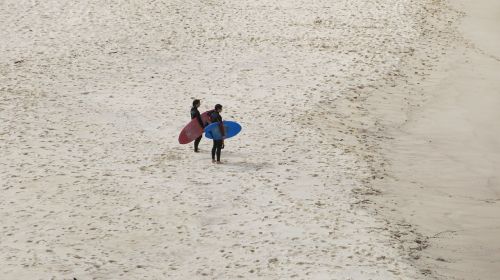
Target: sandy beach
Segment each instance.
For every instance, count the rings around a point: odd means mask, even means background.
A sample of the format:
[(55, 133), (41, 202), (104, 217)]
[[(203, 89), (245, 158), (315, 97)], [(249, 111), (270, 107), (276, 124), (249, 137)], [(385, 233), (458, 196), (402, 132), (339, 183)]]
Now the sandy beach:
[[(398, 89), (407, 102), (407, 111), (398, 118), (392, 118), (388, 123), (388, 133), (393, 140), (386, 142), (382, 150), (385, 157), (390, 162), (389, 177), (377, 183), (386, 193), (381, 202), (393, 211), (385, 211), (392, 221), (399, 219), (415, 226), (427, 246), (422, 255), (415, 256), (416, 263), (434, 272), (439, 279), (497, 279), (500, 271), (500, 127), (497, 122), (500, 118), (500, 82), (498, 78), (500, 71), (500, 37), (494, 28), (500, 23), (498, 15), (500, 4), (494, 1), (483, 0), (472, 3), (465, 1), (457, 1), (452, 5), (457, 9), (465, 12), (458, 26), (461, 44), (452, 44), (433, 71), (418, 85)], [(411, 98), (416, 93), (424, 98)], [(385, 109), (385, 115), (395, 116)]]
[[(485, 12), (495, 13), (493, 0), (454, 4), (432, 0), (254, 1), (74, 1), (0, 1), (0, 268), (1, 279), (421, 279), (493, 279), (498, 273), (499, 178), (498, 83), (499, 58), (495, 16), (488, 22)], [(202, 139), (200, 154), (193, 153), (191, 145), (179, 145), (177, 135), (189, 119), (190, 104), (194, 98), (202, 99), (201, 111), (212, 109), (217, 102), (224, 106), (223, 119), (238, 121), (243, 127), (242, 134), (226, 141), (221, 166), (210, 163), (211, 141)]]

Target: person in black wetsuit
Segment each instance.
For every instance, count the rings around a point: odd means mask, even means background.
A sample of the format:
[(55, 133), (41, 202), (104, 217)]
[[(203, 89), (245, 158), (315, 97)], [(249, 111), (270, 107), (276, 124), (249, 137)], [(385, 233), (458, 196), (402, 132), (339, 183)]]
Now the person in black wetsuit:
[[(225, 136), (225, 133), (222, 121), (222, 118), (220, 114), (222, 111), (222, 105), (218, 104), (216, 106), (215, 104), (215, 109), (209, 113), (210, 119), (213, 124), (213, 122), (217, 122), (219, 123), (219, 127), (222, 135)], [(224, 147), (224, 140), (222, 139), (220, 140), (213, 140), (213, 146), (211, 156), (212, 154), (212, 162), (215, 163), (220, 164), (221, 151)]]
[[(197, 108), (201, 105), (201, 101), (199, 99), (195, 99), (194, 101), (193, 99), (192, 107), (190, 112), (191, 116), (191, 119), (197, 119), (202, 129), (205, 127), (202, 120), (200, 113)], [(198, 146), (202, 138), (202, 135), (199, 136), (199, 137), (195, 139), (194, 144), (194, 152), (199, 152)]]

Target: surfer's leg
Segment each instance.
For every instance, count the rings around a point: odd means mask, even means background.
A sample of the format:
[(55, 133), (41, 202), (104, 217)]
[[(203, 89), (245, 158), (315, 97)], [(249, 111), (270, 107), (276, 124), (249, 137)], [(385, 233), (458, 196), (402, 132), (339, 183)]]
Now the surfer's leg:
[(220, 162), (221, 152), (222, 146), (222, 142), (223, 144), (222, 140), (217, 140), (216, 149), (217, 158), (217, 162)]
[(196, 138), (194, 142), (194, 151), (197, 152), (198, 152), (198, 147), (200, 142), (202, 138), (202, 136), (201, 136), (197, 138)]
[(213, 140), (213, 145), (211, 153), (212, 157), (212, 160), (215, 161), (216, 147), (217, 143), (216, 145), (216, 140)]

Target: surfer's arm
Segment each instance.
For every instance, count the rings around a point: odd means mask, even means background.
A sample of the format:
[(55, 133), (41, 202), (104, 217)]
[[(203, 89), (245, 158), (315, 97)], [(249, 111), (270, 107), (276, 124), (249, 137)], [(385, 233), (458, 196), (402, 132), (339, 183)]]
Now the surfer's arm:
[(196, 117), (201, 127), (204, 128), (205, 127), (200, 114), (197, 114)]
[(221, 117), (219, 120), (219, 125), (220, 131), (222, 136), (225, 137), (226, 134), (225, 131), (222, 119)]

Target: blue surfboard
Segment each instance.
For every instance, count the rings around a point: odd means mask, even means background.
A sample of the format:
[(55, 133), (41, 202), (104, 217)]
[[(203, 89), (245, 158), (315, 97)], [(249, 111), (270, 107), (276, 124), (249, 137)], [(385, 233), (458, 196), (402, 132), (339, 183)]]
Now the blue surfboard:
[[(233, 137), (239, 133), (242, 129), (241, 125), (235, 122), (231, 121), (223, 121), (224, 129), (226, 134), (224, 138), (225, 139)], [(205, 137), (216, 140), (221, 140), (222, 138), (218, 122), (215, 122), (205, 127)]]

